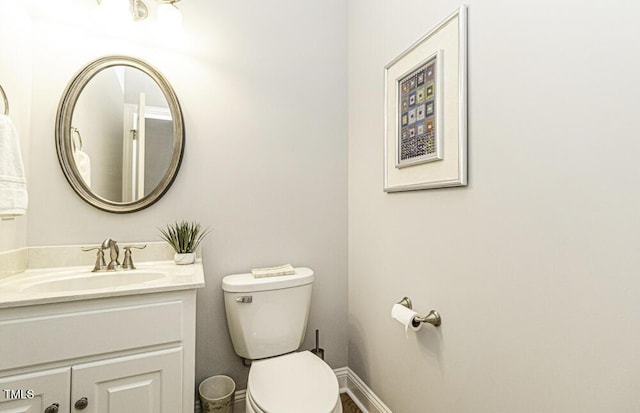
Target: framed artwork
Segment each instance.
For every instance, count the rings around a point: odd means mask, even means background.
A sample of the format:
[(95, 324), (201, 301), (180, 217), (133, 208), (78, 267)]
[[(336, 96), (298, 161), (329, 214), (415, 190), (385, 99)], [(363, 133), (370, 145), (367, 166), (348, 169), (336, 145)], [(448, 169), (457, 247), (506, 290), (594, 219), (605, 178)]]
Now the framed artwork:
[(467, 133), (466, 6), (462, 6), (446, 19), (385, 67), (384, 191), (393, 192), (467, 185)]

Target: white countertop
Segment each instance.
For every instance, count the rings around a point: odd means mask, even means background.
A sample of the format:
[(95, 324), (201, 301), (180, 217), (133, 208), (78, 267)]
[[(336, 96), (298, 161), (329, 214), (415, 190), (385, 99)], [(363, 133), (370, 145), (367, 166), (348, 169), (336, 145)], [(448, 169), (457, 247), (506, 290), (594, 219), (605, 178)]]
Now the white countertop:
[[(172, 261), (136, 262), (137, 269), (111, 272), (103, 272), (91, 273), (91, 268), (86, 266), (63, 267), (30, 269), (14, 275), (0, 279), (0, 308), (6, 308), (101, 298), (202, 288), (205, 284), (203, 268), (201, 260), (197, 260), (193, 265), (177, 265)], [(48, 291), (40, 289), (30, 290), (30, 287), (61, 279), (73, 277), (79, 278), (97, 276), (108, 274), (116, 274), (124, 279), (129, 275), (148, 272), (162, 273), (162, 277), (148, 281), (88, 289), (76, 289), (61, 291)]]

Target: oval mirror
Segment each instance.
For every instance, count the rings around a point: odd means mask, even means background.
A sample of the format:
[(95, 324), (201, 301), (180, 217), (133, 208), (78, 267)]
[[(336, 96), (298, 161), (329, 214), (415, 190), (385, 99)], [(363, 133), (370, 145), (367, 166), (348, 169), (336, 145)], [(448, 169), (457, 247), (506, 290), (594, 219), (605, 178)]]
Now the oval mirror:
[(184, 146), (184, 129), (182, 112), (176, 95), (168, 81), (153, 67), (138, 59), (122, 56), (110, 56), (93, 61), (80, 71), (67, 87), (58, 108), (56, 123), (56, 146), (59, 162), (68, 181), (76, 193), (87, 202), (98, 208), (109, 212), (122, 213), (137, 211), (153, 204), (166, 192), (176, 177), (182, 158)]

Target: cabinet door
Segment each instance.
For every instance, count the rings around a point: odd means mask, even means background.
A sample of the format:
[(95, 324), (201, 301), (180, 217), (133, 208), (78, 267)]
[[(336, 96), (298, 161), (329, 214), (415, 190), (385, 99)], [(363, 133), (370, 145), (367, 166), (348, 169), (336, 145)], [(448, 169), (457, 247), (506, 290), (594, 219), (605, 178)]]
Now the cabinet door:
[[(180, 413), (182, 409), (182, 347), (111, 359), (74, 366), (72, 368), (71, 401), (73, 413)], [(78, 409), (74, 405), (83, 398), (87, 399), (86, 407)]]
[(0, 378), (0, 413), (41, 413), (54, 404), (58, 404), (58, 413), (69, 413), (70, 377), (70, 368), (57, 369)]

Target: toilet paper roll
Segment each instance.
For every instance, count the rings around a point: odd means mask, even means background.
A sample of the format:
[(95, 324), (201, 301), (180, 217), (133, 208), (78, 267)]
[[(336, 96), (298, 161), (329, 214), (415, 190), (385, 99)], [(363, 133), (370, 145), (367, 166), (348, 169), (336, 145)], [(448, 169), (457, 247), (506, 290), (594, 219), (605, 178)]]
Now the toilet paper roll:
[(397, 321), (405, 327), (405, 332), (407, 335), (409, 327), (414, 331), (419, 331), (423, 324), (419, 322), (415, 323), (417, 326), (413, 323), (414, 319), (417, 315), (416, 312), (400, 304), (395, 304), (392, 308), (391, 314), (392, 318)]

